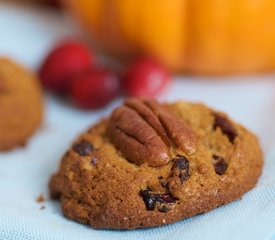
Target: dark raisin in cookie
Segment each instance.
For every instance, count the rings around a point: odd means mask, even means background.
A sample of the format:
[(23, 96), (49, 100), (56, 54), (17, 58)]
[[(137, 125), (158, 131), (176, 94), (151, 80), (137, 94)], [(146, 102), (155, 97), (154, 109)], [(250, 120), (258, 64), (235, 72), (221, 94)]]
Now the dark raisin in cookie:
[(63, 158), (59, 171), (50, 179), (50, 190), (52, 197), (60, 199), (65, 216), (69, 218), (92, 226), (99, 229), (130, 229), (157, 226), (170, 223), (198, 214), (203, 213), (239, 198), (246, 192), (255, 186), (262, 169), (262, 154), (257, 138), (250, 132), (240, 125), (235, 123), (223, 113), (217, 112), (201, 104), (195, 104), (184, 102), (179, 102), (172, 104), (161, 104), (151, 99), (129, 99), (121, 106), (114, 110), (110, 117), (91, 128), (77, 140)]

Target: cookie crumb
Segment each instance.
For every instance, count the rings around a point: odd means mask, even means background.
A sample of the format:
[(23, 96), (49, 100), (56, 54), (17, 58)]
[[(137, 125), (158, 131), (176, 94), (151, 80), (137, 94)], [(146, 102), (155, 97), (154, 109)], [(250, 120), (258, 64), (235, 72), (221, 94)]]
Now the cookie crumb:
[(45, 201), (45, 198), (43, 194), (41, 194), (36, 198), (36, 202), (41, 203)]

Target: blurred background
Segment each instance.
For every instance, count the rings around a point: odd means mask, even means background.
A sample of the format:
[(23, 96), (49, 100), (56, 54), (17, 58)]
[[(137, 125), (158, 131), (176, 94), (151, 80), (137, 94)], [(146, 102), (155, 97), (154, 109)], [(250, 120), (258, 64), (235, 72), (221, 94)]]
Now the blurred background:
[[(275, 1), (271, 0), (207, 0), (203, 1), (181, 0), (149, 0), (145, 1), (135, 0), (68, 0), (64, 1), (56, 0), (0, 0), (0, 54), (18, 61), (36, 73), (49, 97), (48, 102), (54, 101), (52, 109), (58, 104), (70, 110), (72, 106), (86, 110), (104, 110), (108, 111), (121, 102), (123, 96), (153, 96), (167, 101), (181, 99), (205, 102), (211, 106), (222, 109), (257, 132), (263, 131), (259, 123), (263, 120), (262, 116), (268, 114), (272, 116), (275, 92), (274, 80), (275, 60)], [(68, 96), (68, 104), (64, 104), (64, 95)], [(62, 96), (62, 101), (51, 96)], [(273, 117), (266, 120), (270, 126)], [(68, 92), (68, 85), (73, 85)], [(69, 76), (74, 76), (74, 82)]]
[[(38, 74), (45, 89), (60, 94), (55, 83), (62, 80), (52, 77), (55, 73), (46, 75), (42, 73), (45, 67), (46, 73), (56, 71), (44, 65), (66, 65), (59, 67), (68, 68), (69, 64), (66, 59), (75, 59), (76, 55), (65, 52), (66, 57), (61, 60), (52, 60), (51, 55), (68, 43), (68, 39), (75, 44), (90, 51), (92, 68), (103, 68), (108, 71), (101, 79), (108, 78), (105, 85), (97, 88), (109, 88), (102, 95), (109, 94), (100, 106), (84, 106), (83, 101), (100, 101), (97, 99), (75, 101), (80, 108), (96, 109), (106, 106), (116, 96), (160, 96), (160, 98), (171, 99), (190, 85), (195, 88), (194, 92), (183, 93), (183, 98), (189, 98), (201, 101), (206, 101), (199, 92), (198, 86), (204, 90), (206, 85), (210, 90), (220, 86), (223, 90), (227, 83), (236, 89), (240, 89), (239, 85), (245, 84), (247, 91), (241, 94), (252, 96), (249, 91), (255, 84), (267, 89), (273, 89), (272, 79), (275, 68), (275, 2), (271, 0), (223, 0), (219, 1), (213, 0), (200, 1), (184, 0), (151, 0), (145, 1), (131, 0), (0, 0), (0, 54), (13, 58), (27, 66)], [(92, 79), (84, 88), (96, 88)], [(120, 80), (110, 80), (110, 70)], [(236, 90), (231, 94), (237, 97)], [(113, 89), (119, 84), (118, 90)], [(63, 63), (55, 64), (55, 61)], [(71, 98), (82, 98), (75, 96)], [(166, 90), (170, 85), (170, 90)]]
[(93, 46), (105, 53), (120, 60), (129, 60), (141, 55), (153, 56), (171, 71), (192, 74), (208, 74), (212, 75), (261, 72), (269, 72), (275, 70), (275, 49), (274, 45), (275, 39), (275, 2), (271, 0), (223, 0), (219, 1), (211, 0), (202, 1), (180, 0), (153, 0), (142, 2), (138, 0), (67, 0), (63, 1), (59, 0), (0, 0), (7, 3), (14, 2), (23, 5), (40, 5), (40, 8), (51, 8), (61, 11), (66, 8), (74, 18), (84, 26), (93, 41)]
[(148, 1), (128, 0), (66, 0), (66, 5), (77, 18), (84, 24), (98, 44), (105, 50), (117, 56), (124, 57), (135, 56), (141, 54), (148, 54), (155, 57), (173, 71), (197, 74), (221, 74), (268, 71), (275, 69), (275, 50), (274, 46), (275, 38), (275, 2), (271, 0), (219, 0), (194, 1), (190, 0), (152, 0)]

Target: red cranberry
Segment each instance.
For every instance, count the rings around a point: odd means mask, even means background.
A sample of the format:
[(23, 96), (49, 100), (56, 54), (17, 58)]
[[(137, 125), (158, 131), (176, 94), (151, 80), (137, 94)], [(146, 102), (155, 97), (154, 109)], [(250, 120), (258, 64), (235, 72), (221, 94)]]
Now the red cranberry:
[(103, 107), (106, 105), (118, 95), (119, 89), (119, 81), (116, 75), (112, 71), (105, 69), (91, 69), (84, 72), (74, 77), (71, 84), (70, 91), (70, 95), (72, 99), (76, 105), (82, 108), (89, 109), (95, 109)]
[(75, 41), (65, 41), (57, 47), (48, 55), (43, 64), (40, 70), (40, 77), (44, 86), (52, 90), (60, 92), (64, 92), (68, 88), (70, 80), (73, 75), (78, 73), (88, 68), (92, 65), (94, 60), (93, 56), (88, 48), (82, 43)]
[(127, 95), (136, 97), (141, 96), (149, 96), (149, 97), (157, 95), (160, 92), (168, 85), (171, 80), (170, 74), (159, 64), (155, 60), (150, 59), (142, 58), (144, 59), (139, 59), (132, 64), (128, 69), (124, 77), (123, 82), (123, 87)]

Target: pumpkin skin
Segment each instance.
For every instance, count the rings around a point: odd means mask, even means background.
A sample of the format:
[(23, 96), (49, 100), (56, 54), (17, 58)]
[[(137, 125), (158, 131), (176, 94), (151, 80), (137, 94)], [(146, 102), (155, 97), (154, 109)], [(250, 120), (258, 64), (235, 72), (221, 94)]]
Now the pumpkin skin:
[(196, 74), (218, 74), (264, 72), (275, 70), (275, 0), (204, 0), (200, 1), (190, 0), (148, 0), (144, 1), (136, 0), (65, 0), (66, 4), (69, 8), (88, 28), (97, 44), (110, 53), (116, 56), (127, 58), (139, 55), (151, 55), (158, 59), (171, 70)]

